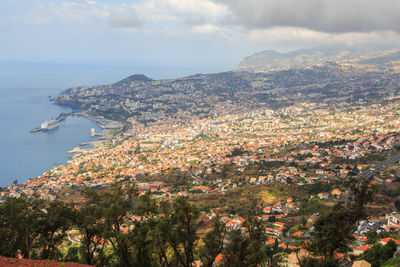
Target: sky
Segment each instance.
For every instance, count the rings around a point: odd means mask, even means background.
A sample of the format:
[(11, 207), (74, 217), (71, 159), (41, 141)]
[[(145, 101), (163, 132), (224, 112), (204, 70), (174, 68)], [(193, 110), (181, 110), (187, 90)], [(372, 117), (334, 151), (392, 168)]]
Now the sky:
[(282, 52), (322, 45), (341, 44), (353, 45), (362, 44), (387, 45), (397, 47), (400, 43), (400, 0), (134, 0), (130, 1), (110, 0), (0, 0), (0, 62), (27, 62), (116, 65), (120, 66), (129, 65), (148, 67), (178, 67), (182, 68), (196, 66), (201, 70), (213, 72), (233, 69), (245, 57), (259, 51), (272, 49)]

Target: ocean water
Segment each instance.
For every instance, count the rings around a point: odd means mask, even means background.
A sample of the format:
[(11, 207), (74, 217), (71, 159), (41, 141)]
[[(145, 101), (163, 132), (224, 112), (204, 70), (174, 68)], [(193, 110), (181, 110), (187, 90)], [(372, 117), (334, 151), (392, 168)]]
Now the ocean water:
[(71, 155), (66, 153), (83, 142), (93, 141), (98, 139), (90, 136), (90, 129), (94, 127), (98, 133), (101, 130), (96, 123), (83, 118), (70, 116), (60, 123), (59, 127), (50, 131), (30, 133), (29, 130), (38, 126), (43, 122), (53, 117), (57, 117), (61, 112), (70, 112), (71, 108), (58, 106), (49, 101), (49, 96), (57, 95), (60, 91), (52, 89), (0, 89), (0, 146), (1, 150), (0, 157), (0, 186), (5, 186), (12, 183), (16, 180), (21, 183), (27, 180), (31, 177), (35, 177), (52, 168), (57, 165), (65, 164), (69, 160)]

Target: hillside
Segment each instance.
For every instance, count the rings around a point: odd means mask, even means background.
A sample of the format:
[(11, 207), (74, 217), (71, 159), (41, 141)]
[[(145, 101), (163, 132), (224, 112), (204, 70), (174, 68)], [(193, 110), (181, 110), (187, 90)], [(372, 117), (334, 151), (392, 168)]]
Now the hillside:
[(86, 112), (91, 115), (102, 116), (112, 120), (137, 122), (146, 125), (153, 123), (168, 121), (175, 122), (184, 122), (192, 119), (213, 117), (217, 114), (227, 114), (250, 111), (261, 108), (277, 108), (304, 102), (316, 102), (335, 103), (341, 105), (352, 105), (361, 101), (370, 102), (395, 93), (400, 89), (399, 73), (381, 72), (350, 68), (345, 68), (333, 63), (301, 69), (294, 69), (265, 73), (243, 72), (228, 72), (212, 74), (200, 74), (177, 79), (154, 80), (146, 79), (128, 78), (114, 84), (98, 86), (77, 86), (69, 89), (55, 99), (56, 104), (68, 105)]
[(234, 71), (266, 72), (306, 68), (317, 65), (322, 65), (328, 62), (333, 62), (340, 65), (344, 68), (353, 67), (367, 69), (398, 71), (399, 61), (400, 63), (399, 50), (383, 50), (371, 48), (365, 48), (345, 46), (331, 46), (327, 47), (320, 47), (298, 50), (286, 53), (281, 53), (274, 51), (268, 50), (256, 53), (244, 59)]

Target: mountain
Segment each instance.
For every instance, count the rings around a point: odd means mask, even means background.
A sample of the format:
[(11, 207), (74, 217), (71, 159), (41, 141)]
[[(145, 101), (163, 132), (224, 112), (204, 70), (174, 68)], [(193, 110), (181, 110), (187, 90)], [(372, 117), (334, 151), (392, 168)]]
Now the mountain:
[(142, 74), (134, 74), (126, 78), (115, 83), (113, 84), (116, 86), (120, 86), (129, 84), (137, 82), (149, 82), (153, 80), (151, 79), (146, 76)]
[(245, 58), (234, 71), (265, 72), (307, 68), (317, 65), (323, 65), (330, 61), (340, 65), (343, 68), (358, 68), (381, 71), (389, 71), (398, 72), (400, 60), (399, 50), (383, 50), (376, 48), (372, 48), (348, 46), (322, 46), (313, 48), (298, 50), (287, 53), (281, 53), (274, 51), (268, 50), (256, 53), (253, 55)]

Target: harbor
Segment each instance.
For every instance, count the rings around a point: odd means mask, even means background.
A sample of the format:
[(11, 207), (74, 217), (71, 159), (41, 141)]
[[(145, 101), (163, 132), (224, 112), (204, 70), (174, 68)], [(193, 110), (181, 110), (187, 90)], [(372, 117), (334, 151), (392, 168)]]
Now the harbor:
[(66, 117), (72, 113), (60, 113), (60, 114), (56, 119), (52, 118), (49, 120), (44, 122), (38, 127), (31, 129), (30, 132), (48, 131), (51, 130), (58, 128), (61, 121), (65, 120)]
[(67, 154), (73, 154), (84, 153), (89, 151), (105, 143), (106, 141), (111, 139), (112, 137), (111, 131), (119, 130), (123, 128), (122, 123), (106, 119), (100, 116), (93, 116), (88, 114), (84, 112), (74, 112), (66, 113), (62, 112), (56, 119), (52, 118), (49, 120), (44, 122), (38, 127), (31, 129), (30, 132), (45, 132), (50, 131), (59, 127), (59, 123), (64, 120), (69, 116), (82, 117), (95, 122), (98, 123), (98, 127), (104, 131), (102, 132), (96, 132), (95, 128), (90, 128), (90, 135), (93, 139), (95, 137), (99, 140), (80, 143), (80, 144), (67, 152)]
[[(94, 148), (101, 146), (105, 141), (106, 140), (97, 140), (99, 141), (94, 141), (82, 143), (79, 145), (81, 146), (75, 147), (71, 150), (67, 151), (68, 154), (72, 154), (83, 153), (87, 152), (93, 149)], [(82, 148), (82, 146), (90, 146), (86, 148)]]

